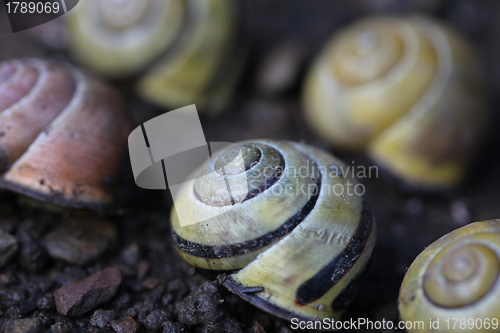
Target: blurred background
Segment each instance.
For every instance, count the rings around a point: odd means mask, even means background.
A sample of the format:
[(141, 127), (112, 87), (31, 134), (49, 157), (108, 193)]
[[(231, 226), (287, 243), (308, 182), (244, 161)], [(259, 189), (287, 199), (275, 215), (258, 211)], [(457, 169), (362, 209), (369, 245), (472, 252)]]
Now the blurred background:
[[(417, 192), (406, 189), (388, 177), (362, 179), (378, 225), (378, 237), (367, 282), (346, 314), (345, 319), (363, 317), (373, 320), (398, 320), (397, 299), (399, 288), (407, 267), (424, 248), (443, 235), (470, 222), (500, 218), (500, 160), (499, 156), (500, 140), (496, 134), (500, 127), (497, 109), (500, 102), (500, 2), (492, 0), (362, 0), (342, 1), (320, 0), (241, 0), (239, 4), (238, 22), (241, 26), (241, 38), (246, 40), (246, 60), (233, 97), (220, 113), (212, 117), (201, 117), (207, 141), (233, 142), (254, 138), (266, 138), (302, 141), (333, 152), (348, 164), (370, 165), (370, 161), (362, 154), (353, 154), (333, 149), (310, 129), (303, 117), (301, 95), (305, 75), (312, 62), (332, 35), (358, 19), (372, 15), (424, 14), (442, 20), (463, 35), (477, 50), (486, 79), (493, 117), (491, 132), (465, 184), (458, 188), (437, 193)], [(117, 224), (119, 237), (97, 261), (85, 266), (65, 264), (46, 260), (41, 269), (30, 271), (15, 261), (0, 271), (0, 311), (3, 323), (11, 318), (40, 317), (47, 328), (61, 321), (71, 329), (89, 332), (112, 332), (108, 325), (104, 328), (89, 324), (94, 312), (75, 318), (64, 318), (56, 313), (53, 308), (43, 309), (36, 301), (67, 280), (84, 276), (110, 264), (126, 267), (126, 276), (114, 301), (104, 309), (113, 311), (115, 317), (130, 315), (141, 325), (138, 331), (147, 331), (146, 318), (157, 309), (165, 310), (167, 321), (176, 322), (174, 307), (206, 279), (175, 256), (169, 240), (168, 217), (171, 203), (164, 193), (134, 189), (133, 202), (112, 218)], [(23, 57), (43, 57), (78, 64), (67, 49), (68, 36), (63, 17), (27, 31), (11, 34), (5, 26), (5, 13), (0, 13), (0, 60)], [(52, 221), (18, 205), (16, 199), (6, 196), (3, 201), (1, 213), (10, 218), (0, 221), (0, 228), (21, 237), (32, 227), (26, 244), (36, 244), (52, 227)], [(231, 295), (224, 295), (231, 306), (231, 314), (246, 332), (288, 332), (289, 324), (257, 310)], [(122, 92), (134, 123), (139, 124), (167, 110), (145, 101), (133, 93), (133, 79), (110, 80)], [(199, 329), (185, 327), (186, 332)], [(14, 289), (20, 296), (12, 295)]]

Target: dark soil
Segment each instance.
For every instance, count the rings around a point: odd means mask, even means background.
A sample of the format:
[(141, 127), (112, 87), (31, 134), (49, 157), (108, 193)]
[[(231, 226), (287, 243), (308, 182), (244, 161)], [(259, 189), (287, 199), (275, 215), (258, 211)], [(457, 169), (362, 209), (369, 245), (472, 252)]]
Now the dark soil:
[[(116, 226), (113, 230), (89, 230), (77, 225), (71, 231), (62, 226), (73, 212), (49, 212), (26, 205), (16, 196), (4, 192), (0, 198), (0, 245), (8, 251), (0, 255), (10, 257), (9, 263), (0, 270), (0, 329), (9, 332), (241, 332), (255, 333), (290, 332), (290, 322), (280, 320), (249, 305), (182, 261), (173, 250), (169, 232), (170, 197), (167, 193), (133, 188), (129, 204), (105, 218)], [(244, 4), (244, 20), (249, 41), (249, 62), (235, 99), (228, 109), (215, 118), (202, 120), (207, 141), (233, 142), (251, 138), (268, 138), (300, 140), (331, 151), (329, 147), (312, 133), (303, 122), (300, 101), (301, 80), (308, 65), (330, 35), (355, 19), (371, 14), (426, 13), (442, 19), (466, 36), (476, 47), (482, 59), (491, 94), (493, 111), (500, 107), (500, 2), (492, 0), (379, 0), (336, 1), (326, 0), (246, 0)], [(440, 193), (415, 193), (385, 176), (363, 180), (377, 222), (378, 238), (367, 281), (343, 319), (398, 320), (397, 299), (399, 288), (407, 267), (425, 247), (443, 235), (467, 223), (500, 217), (500, 174), (499, 138), (495, 135), (500, 126), (498, 114), (493, 116), (492, 133), (467, 182), (457, 189)], [(62, 51), (48, 48), (30, 31), (14, 35), (0, 31), (0, 59), (31, 56), (47, 56), (65, 61), (72, 60)], [(122, 282), (105, 284), (106, 278), (88, 287), (89, 293), (78, 295), (92, 304), (67, 304), (68, 316), (58, 313), (59, 304), (55, 293), (65, 282), (82, 280), (109, 267), (118, 267)], [(134, 121), (140, 123), (163, 112), (133, 97), (127, 97)], [(265, 74), (275, 61), (288, 58), (290, 75), (277, 82), (269, 82)], [(353, 161), (358, 165), (370, 164), (364, 157), (332, 151), (349, 163)], [(91, 293), (99, 288), (110, 295), (108, 299), (100, 299)], [(129, 92), (128, 83), (116, 83), (123, 92)], [(64, 246), (64, 256), (56, 256), (58, 246)], [(7, 254), (16, 244), (13, 256)], [(56, 27), (51, 33), (58, 36)], [(118, 282), (115, 274), (111, 280)]]

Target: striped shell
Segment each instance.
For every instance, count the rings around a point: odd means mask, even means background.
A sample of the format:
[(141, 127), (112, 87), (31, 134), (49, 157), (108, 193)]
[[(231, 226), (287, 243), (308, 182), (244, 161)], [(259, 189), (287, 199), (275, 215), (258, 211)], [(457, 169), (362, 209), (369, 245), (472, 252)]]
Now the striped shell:
[[(488, 320), (491, 326), (495, 317), (497, 328), (500, 315), (500, 219), (473, 223), (449, 233), (426, 248), (414, 261), (407, 272), (401, 287), (399, 298), (399, 309), (403, 320), (408, 321), (423, 320), (426, 326), (419, 330), (408, 330), (412, 332), (435, 332), (429, 326), (429, 318), (440, 321), (440, 332), (485, 332), (498, 331), (492, 327), (485, 327)], [(465, 318), (465, 324), (459, 323), (453, 326), (454, 318)], [(446, 324), (447, 318), (450, 325)]]
[(114, 187), (119, 170), (119, 161), (126, 145), (126, 138), (131, 128), (120, 100), (112, 89), (100, 81), (86, 76), (77, 70), (48, 61), (32, 59), (0, 61), (0, 186), (38, 199), (72, 207), (94, 207), (108, 204), (113, 201)]
[(227, 275), (224, 285), (230, 290), (261, 309), (283, 318), (338, 318), (348, 305), (372, 252), (375, 240), (375, 229), (369, 209), (362, 198), (352, 193), (352, 186), (358, 184), (350, 176), (342, 174), (343, 163), (329, 154), (305, 144), (282, 141), (256, 140), (233, 144), (215, 153), (212, 159), (201, 166), (194, 179), (185, 183), (176, 199), (172, 215), (173, 237), (180, 256), (194, 266), (209, 270), (240, 271)]
[(238, 52), (236, 11), (232, 0), (89, 0), (81, 2), (69, 16), (68, 25), (72, 51), (80, 61), (91, 69), (103, 75), (114, 78), (124, 78), (141, 74), (137, 86), (138, 93), (144, 98), (169, 109), (194, 104), (205, 110), (217, 110), (227, 100), (237, 76), (242, 58)]
[(452, 31), (434, 21), (421, 17), (397, 18), (382, 18), (365, 19), (338, 34), (326, 47), (309, 74), (304, 91), (304, 106), (309, 123), (320, 135), (332, 144), (341, 148), (365, 150), (375, 162), (395, 176), (414, 187), (429, 188), (445, 188), (458, 184), (463, 178), (466, 170), (484, 135), (487, 116), (487, 110), (482, 79), (478, 61), (470, 47)]

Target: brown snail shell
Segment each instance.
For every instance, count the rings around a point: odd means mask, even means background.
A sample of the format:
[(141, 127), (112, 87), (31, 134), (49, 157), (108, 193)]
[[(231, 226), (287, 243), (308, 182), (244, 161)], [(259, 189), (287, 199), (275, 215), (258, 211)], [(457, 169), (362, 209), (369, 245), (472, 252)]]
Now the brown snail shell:
[(119, 96), (106, 84), (84, 74), (78, 70), (49, 61), (33, 59), (3, 61), (0, 64), (0, 186), (37, 199), (73, 207), (89, 207), (106, 205), (113, 201), (113, 188), (112, 179), (119, 174), (121, 155), (126, 147), (126, 138), (131, 128)]

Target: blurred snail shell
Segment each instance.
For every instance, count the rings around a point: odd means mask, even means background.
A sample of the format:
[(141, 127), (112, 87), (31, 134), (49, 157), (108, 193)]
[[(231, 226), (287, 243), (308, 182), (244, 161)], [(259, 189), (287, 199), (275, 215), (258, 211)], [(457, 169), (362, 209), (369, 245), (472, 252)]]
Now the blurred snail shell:
[[(399, 297), (399, 308), (402, 319), (406, 321), (423, 320), (426, 325), (423, 330), (409, 330), (413, 332), (434, 332), (428, 325), (430, 317), (435, 320), (440, 319), (440, 332), (489, 332), (493, 329), (477, 325), (475, 319), (490, 320), (500, 318), (500, 220), (489, 220), (489, 221), (473, 223), (449, 233), (426, 248), (414, 261), (407, 272), (402, 284)], [(447, 318), (469, 318), (475, 322), (472, 330), (469, 326), (465, 329), (457, 324), (454, 329), (447, 329), (446, 322)]]
[(41, 200), (72, 207), (99, 207), (113, 202), (113, 178), (117, 177), (119, 170), (119, 161), (126, 145), (126, 138), (131, 128), (118, 95), (107, 85), (76, 70), (50, 61), (33, 59), (0, 61), (0, 186)]
[(455, 33), (435, 21), (421, 17), (397, 18), (368, 18), (341, 32), (328, 44), (310, 72), (304, 89), (304, 103), (307, 119), (317, 133), (334, 145), (346, 149), (364, 149), (376, 163), (410, 185), (425, 188), (446, 188), (459, 183), (464, 176), (468, 164), (483, 136), (486, 126), (487, 110), (482, 79), (478, 62), (472, 49)]
[(333, 156), (309, 145), (285, 141), (256, 140), (235, 143), (217, 152), (199, 168), (196, 178), (185, 183), (178, 196), (171, 216), (174, 242), (181, 257), (189, 263), (203, 269), (235, 272), (223, 277), (225, 287), (257, 307), (282, 318), (338, 318), (349, 304), (361, 280), (362, 273), (370, 257), (375, 241), (375, 227), (369, 208), (361, 196), (340, 191), (358, 183), (349, 175), (344, 175), (339, 171), (345, 165)]
[(89, 0), (83, 2), (70, 14), (68, 19), (70, 43), (73, 52), (80, 61), (91, 69), (103, 75), (113, 78), (124, 78), (141, 74), (137, 86), (138, 93), (143, 97), (159, 105), (171, 108), (194, 104), (205, 110), (217, 110), (228, 98), (239, 71), (242, 57), (238, 52), (237, 37), (237, 25), (235, 4), (229, 0)]

